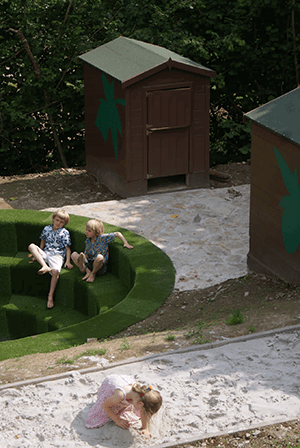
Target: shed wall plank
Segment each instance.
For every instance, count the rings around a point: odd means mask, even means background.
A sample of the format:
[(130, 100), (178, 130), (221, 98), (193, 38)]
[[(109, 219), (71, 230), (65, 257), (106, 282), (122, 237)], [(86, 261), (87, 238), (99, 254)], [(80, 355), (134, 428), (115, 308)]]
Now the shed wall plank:
[(282, 220), (283, 208), (279, 204), (282, 198), (288, 194), (274, 151), (274, 147), (278, 150), (293, 173), (295, 166), (300, 167), (300, 147), (293, 143), (256, 123), (252, 123), (251, 162), (251, 184), (250, 207), (250, 256), (254, 257), (257, 261), (267, 266), (271, 272), (288, 281), (295, 280), (298, 271), (300, 275), (300, 246), (294, 254), (289, 254), (285, 248), (282, 233)]

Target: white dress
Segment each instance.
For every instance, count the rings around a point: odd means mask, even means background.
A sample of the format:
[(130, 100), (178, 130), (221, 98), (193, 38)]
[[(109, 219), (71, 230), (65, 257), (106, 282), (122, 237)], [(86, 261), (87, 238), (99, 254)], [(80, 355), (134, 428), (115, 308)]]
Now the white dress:
[(112, 411), (119, 416), (121, 416), (133, 425), (138, 420), (129, 414), (133, 412), (140, 418), (140, 413), (134, 407), (134, 406), (126, 401), (126, 394), (124, 390), (125, 386), (134, 384), (135, 380), (131, 377), (126, 375), (119, 375), (113, 374), (106, 377), (106, 378), (101, 385), (97, 396), (97, 400), (88, 413), (85, 424), (87, 428), (95, 428), (103, 425), (111, 419), (102, 408), (103, 402), (114, 394), (115, 390), (118, 389), (122, 391), (124, 395), (124, 400), (118, 404), (111, 407)]

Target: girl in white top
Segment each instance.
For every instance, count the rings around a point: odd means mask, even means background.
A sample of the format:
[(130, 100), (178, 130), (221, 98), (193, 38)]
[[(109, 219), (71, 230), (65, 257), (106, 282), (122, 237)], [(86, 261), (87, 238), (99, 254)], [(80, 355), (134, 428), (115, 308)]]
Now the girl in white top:
[(131, 376), (111, 374), (103, 382), (98, 392), (97, 400), (88, 413), (87, 418), (85, 423), (87, 428), (94, 428), (104, 425), (107, 421), (112, 420), (119, 426), (125, 430), (136, 421), (131, 419), (129, 412), (133, 412), (141, 418), (142, 427), (141, 428), (143, 434), (150, 436), (149, 423), (151, 416), (158, 411), (162, 403), (162, 399), (159, 392), (153, 390), (151, 386), (143, 386), (135, 382)]

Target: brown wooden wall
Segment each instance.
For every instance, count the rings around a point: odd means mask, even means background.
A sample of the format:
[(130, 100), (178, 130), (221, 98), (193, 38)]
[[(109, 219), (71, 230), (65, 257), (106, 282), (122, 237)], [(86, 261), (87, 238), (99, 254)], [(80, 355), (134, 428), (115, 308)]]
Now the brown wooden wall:
[(210, 82), (209, 78), (198, 79), (195, 80), (194, 96), (193, 119), (193, 124), (191, 132), (191, 145), (192, 151), (190, 165), (190, 173), (204, 170), (209, 170), (209, 119), (210, 97)]
[[(117, 105), (121, 123), (123, 137), (118, 131), (118, 158), (115, 157), (112, 139), (110, 130), (106, 144), (100, 131), (95, 124), (100, 101), (105, 98), (101, 71), (86, 63), (84, 68), (85, 90), (86, 158), (88, 171), (92, 173), (112, 190), (126, 197), (127, 196), (147, 193), (148, 146), (146, 128), (148, 123), (147, 98), (147, 92), (164, 91), (168, 89), (190, 89), (190, 116), (187, 122), (190, 125), (182, 137), (180, 129), (174, 137), (177, 148), (178, 160), (169, 157), (171, 175), (172, 171), (171, 163), (177, 174), (177, 165), (182, 170), (180, 157), (181, 153), (180, 144), (187, 148), (188, 157), (184, 165), (184, 173), (178, 172), (178, 174), (195, 174), (204, 172), (208, 180), (209, 160), (209, 134), (210, 78), (176, 69), (166, 69), (123, 89), (121, 83), (105, 74), (109, 83), (114, 82), (114, 93), (115, 99), (122, 98), (126, 100), (126, 106)], [(170, 175), (166, 168), (159, 177)], [(195, 177), (193, 187), (199, 187), (197, 177)], [(173, 148), (172, 139), (170, 143)], [(186, 117), (186, 112), (182, 116)]]
[(146, 131), (143, 124), (145, 117), (144, 118), (143, 104), (144, 100), (143, 95), (143, 91), (139, 85), (136, 84), (127, 89), (126, 96), (127, 99), (126, 104), (126, 149), (128, 154), (127, 159), (127, 164), (128, 170), (127, 181), (133, 181), (140, 180), (145, 178), (147, 169), (147, 157), (146, 150), (144, 147), (144, 137)]
[(274, 274), (288, 282), (300, 282), (300, 246), (293, 255), (287, 252), (284, 245), (281, 226), (283, 209), (279, 204), (282, 198), (288, 194), (274, 151), (274, 147), (278, 150), (293, 173), (296, 166), (300, 168), (300, 147), (292, 142), (257, 124), (252, 121), (251, 166), (251, 186), (250, 209), (250, 250), (248, 256), (248, 266), (255, 271), (268, 272)]

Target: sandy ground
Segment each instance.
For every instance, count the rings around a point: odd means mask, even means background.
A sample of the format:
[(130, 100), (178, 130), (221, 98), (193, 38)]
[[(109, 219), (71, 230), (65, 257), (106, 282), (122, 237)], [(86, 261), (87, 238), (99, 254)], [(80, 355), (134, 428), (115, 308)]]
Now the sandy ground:
[[(43, 381), (35, 385), (0, 385), (0, 447), (7, 448), (73, 448), (80, 447), (113, 448), (171, 446), (223, 433), (258, 427), (272, 423), (293, 420), (299, 416), (300, 388), (299, 384), (300, 330), (295, 328), (292, 334), (281, 333), (258, 339), (250, 339), (245, 342), (231, 341), (220, 347), (212, 349), (204, 345), (194, 350), (166, 353), (115, 366), (110, 365), (103, 359), (104, 370), (86, 374), (73, 372), (71, 376), (50, 381)], [(112, 372), (131, 374), (138, 380), (149, 383), (160, 390), (164, 401), (163, 409), (154, 417), (152, 424), (152, 439), (144, 440), (136, 429), (122, 430), (111, 422), (99, 429), (89, 430), (85, 428), (84, 421), (88, 411), (95, 401), (98, 388), (107, 374)], [(28, 194), (29, 207), (24, 196), (24, 185), (20, 182), (20, 193), (12, 191), (11, 183), (7, 189), (7, 198), (15, 208), (27, 208), (45, 208), (32, 200), (32, 193)], [(65, 201), (66, 186), (57, 190)], [(75, 198), (74, 204), (88, 202)], [(47, 201), (47, 207), (58, 206)], [(91, 188), (86, 193), (90, 200)], [(39, 197), (41, 193), (33, 186)], [(97, 196), (94, 201), (103, 200)]]
[[(222, 432), (227, 433), (274, 422), (295, 419), (300, 413), (300, 375), (299, 370), (300, 348), (300, 329), (291, 333), (283, 333), (270, 334), (262, 338), (243, 337), (243, 341), (233, 341), (211, 348), (205, 345), (186, 350), (151, 356), (141, 360), (113, 367), (108, 367), (102, 371), (85, 374), (74, 372), (67, 378), (43, 382), (35, 385), (17, 386), (0, 390), (0, 446), (8, 448), (37, 448), (44, 447), (67, 448), (87, 447), (106, 448), (139, 448), (143, 446), (169, 446), (203, 438)], [(86, 429), (84, 423), (88, 411), (95, 401), (98, 389), (105, 376), (110, 373), (124, 373), (134, 376), (137, 381), (146, 382), (159, 390), (163, 397), (163, 406), (153, 419), (151, 426), (152, 438), (146, 440), (137, 429), (123, 430), (111, 422), (99, 429)]]

